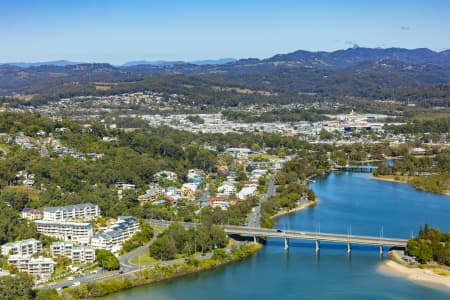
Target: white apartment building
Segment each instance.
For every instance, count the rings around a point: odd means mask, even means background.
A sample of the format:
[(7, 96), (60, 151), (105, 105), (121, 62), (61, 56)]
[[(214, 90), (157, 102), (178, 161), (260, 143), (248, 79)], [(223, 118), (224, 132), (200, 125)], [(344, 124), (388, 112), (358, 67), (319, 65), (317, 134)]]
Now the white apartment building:
[(51, 275), (54, 271), (54, 266), (55, 268), (56, 263), (53, 259), (45, 257), (34, 258), (30, 255), (11, 255), (8, 259), (8, 263), (13, 265), (17, 268), (19, 272), (25, 272), (33, 276), (38, 277), (42, 280), (46, 281), (46, 280), (50, 279)]
[(67, 257), (71, 259), (73, 263), (78, 263), (82, 264), (92, 262), (94, 262), (96, 258), (94, 249), (89, 247), (75, 247), (73, 243), (69, 242), (56, 242), (51, 244), (50, 249), (52, 257)]
[(25, 239), (27, 240), (22, 240), (5, 244), (1, 246), (1, 253), (3, 256), (14, 255), (33, 255), (33, 254), (41, 252), (42, 248), (41, 243), (39, 240), (33, 239)]
[(123, 242), (124, 242), (133, 236), (139, 229), (139, 224), (138, 220), (134, 217), (130, 216), (119, 216), (118, 221), (102, 232), (95, 235), (91, 240), (91, 244), (94, 249), (105, 249), (110, 251), (114, 253), (118, 253), (121, 250)]
[(50, 245), (50, 252), (52, 257), (69, 257), (71, 256), (71, 252), (74, 247), (74, 244), (71, 242), (66, 242), (62, 241), (64, 242), (55, 242)]
[(54, 221), (64, 221), (76, 219), (85, 220), (90, 220), (100, 216), (100, 211), (99, 206), (91, 203), (84, 203), (82, 204), (71, 205), (56, 207), (50, 207), (44, 208), (43, 213), (43, 220)]
[(66, 222), (58, 221), (38, 220), (34, 222), (37, 226), (37, 232), (41, 233), (45, 235), (66, 241), (70, 241), (81, 244), (85, 245), (89, 243), (94, 233), (93, 225), (89, 223), (84, 223)]

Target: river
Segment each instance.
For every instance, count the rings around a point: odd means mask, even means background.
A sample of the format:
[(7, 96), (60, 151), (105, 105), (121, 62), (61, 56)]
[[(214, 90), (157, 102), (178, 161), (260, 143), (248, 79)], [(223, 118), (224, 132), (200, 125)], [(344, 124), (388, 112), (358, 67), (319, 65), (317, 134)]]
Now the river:
[[(106, 297), (109, 300), (135, 300), (140, 299), (171, 300), (178, 299), (182, 300), (225, 299), (241, 300), (272, 299), (392, 299), (450, 299), (450, 293), (439, 288), (416, 284), (401, 277), (385, 274), (379, 271), (379, 266), (386, 258), (380, 256), (376, 247), (354, 245), (350, 257), (346, 251), (346, 245), (322, 243), (320, 252), (316, 255), (314, 242), (291, 241), (289, 251), (284, 251), (282, 240), (269, 239), (267, 245), (260, 251), (244, 261), (211, 271), (201, 273), (149, 286), (144, 286)], [(318, 204), (305, 210), (278, 218), (276, 227), (282, 229), (292, 229), (327, 232), (361, 234), (390, 237), (409, 238), (411, 233), (416, 234), (418, 227), (422, 224), (439, 227), (443, 230), (450, 231), (450, 196), (444, 196), (418, 191), (407, 185), (370, 179), (368, 174), (356, 173), (333, 173), (325, 177), (316, 179), (311, 185), (319, 199)]]

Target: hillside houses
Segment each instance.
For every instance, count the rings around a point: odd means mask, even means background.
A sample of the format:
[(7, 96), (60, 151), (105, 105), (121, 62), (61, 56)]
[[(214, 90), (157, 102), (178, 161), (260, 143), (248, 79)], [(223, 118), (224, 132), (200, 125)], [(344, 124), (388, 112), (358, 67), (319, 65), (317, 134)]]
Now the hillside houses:
[(162, 179), (165, 180), (172, 181), (176, 181), (178, 180), (178, 176), (175, 172), (163, 170), (154, 174), (154, 181), (156, 182)]

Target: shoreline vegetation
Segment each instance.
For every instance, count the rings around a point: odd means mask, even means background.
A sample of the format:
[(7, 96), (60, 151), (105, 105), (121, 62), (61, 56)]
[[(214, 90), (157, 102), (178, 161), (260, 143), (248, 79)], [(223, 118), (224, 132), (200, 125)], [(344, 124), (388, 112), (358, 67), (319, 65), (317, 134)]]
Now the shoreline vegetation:
[(294, 208), (290, 209), (286, 209), (282, 210), (274, 215), (273, 215), (269, 218), (274, 219), (284, 215), (289, 214), (300, 211), (309, 207), (311, 207), (317, 204), (319, 200), (320, 199), (316, 198), (315, 199), (306, 203), (303, 203)]
[(401, 276), (407, 279), (416, 283), (421, 283), (430, 284), (448, 289), (450, 292), (450, 270), (442, 266), (429, 264), (425, 265), (412, 265), (401, 260), (401, 253), (397, 250), (393, 250), (388, 253), (389, 260), (380, 265), (380, 270), (388, 273)]
[(164, 281), (173, 279), (192, 274), (215, 269), (236, 262), (240, 261), (253, 254), (264, 246), (259, 243), (247, 243), (239, 246), (233, 253), (224, 255), (213, 255), (210, 259), (200, 260), (193, 258), (188, 258), (182, 263), (166, 266), (162, 266), (158, 265), (150, 269), (138, 270), (120, 277), (82, 284), (79, 286), (67, 288), (60, 293), (63, 299), (69, 300), (82, 299), (91, 299), (99, 297), (103, 297), (108, 295), (144, 285), (148, 285)]
[(420, 185), (421, 184), (414, 184), (412, 181), (418, 176), (404, 176), (384, 175), (373, 175), (368, 178), (383, 181), (398, 183), (408, 184), (418, 190), (443, 195), (450, 195), (450, 190), (448, 189), (439, 192), (431, 190), (428, 190)]

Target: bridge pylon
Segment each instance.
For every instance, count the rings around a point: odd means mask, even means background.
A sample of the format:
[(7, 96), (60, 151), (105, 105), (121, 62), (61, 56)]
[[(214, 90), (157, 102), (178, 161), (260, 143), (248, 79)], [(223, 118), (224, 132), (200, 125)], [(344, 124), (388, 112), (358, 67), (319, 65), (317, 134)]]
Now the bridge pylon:
[(288, 238), (284, 238), (284, 250), (286, 250), (286, 252), (289, 248), (289, 239)]

